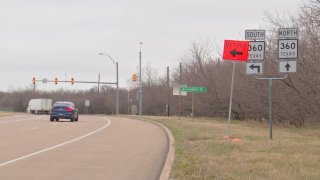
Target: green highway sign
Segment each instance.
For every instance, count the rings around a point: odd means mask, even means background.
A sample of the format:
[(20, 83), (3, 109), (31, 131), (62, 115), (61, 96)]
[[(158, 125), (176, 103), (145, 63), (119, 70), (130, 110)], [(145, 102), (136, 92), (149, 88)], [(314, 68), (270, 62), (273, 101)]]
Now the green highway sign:
[(182, 87), (180, 90), (184, 92), (206, 92), (207, 90), (207, 88), (205, 87)]

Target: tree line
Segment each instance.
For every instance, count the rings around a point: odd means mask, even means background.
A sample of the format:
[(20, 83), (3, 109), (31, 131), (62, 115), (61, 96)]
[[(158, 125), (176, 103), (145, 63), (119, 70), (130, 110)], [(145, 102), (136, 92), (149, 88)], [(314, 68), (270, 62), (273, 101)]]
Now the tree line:
[[(266, 54), (264, 64), (263, 77), (280, 77), (284, 75), (278, 72), (277, 35), (278, 28), (293, 27), (299, 27), (299, 57), (297, 63), (297, 72), (288, 75), (288, 79), (273, 82), (273, 120), (279, 124), (288, 124), (300, 127), (307, 123), (318, 122), (320, 113), (320, 7), (320, 3), (311, 0), (306, 2), (295, 15), (282, 14), (275, 17), (266, 13), (267, 23)], [(221, 51), (214, 49), (209, 42), (199, 41), (193, 43), (185, 56), (181, 57), (181, 66), (170, 67), (169, 79), (165, 70), (159, 75), (157, 71), (150, 66), (143, 68), (143, 84), (142, 88), (143, 94), (143, 115), (178, 115), (179, 107), (178, 96), (173, 96), (173, 87), (182, 84), (189, 86), (207, 86), (207, 93), (195, 93), (195, 115), (207, 117), (227, 117), (229, 105), (232, 64), (231, 62), (221, 60)], [(21, 90), (17, 90), (10, 92), (0, 92), (0, 109), (19, 111), (25, 111), (29, 100), (33, 98), (50, 98), (54, 100), (69, 100), (74, 102), (78, 105), (80, 112), (115, 114), (115, 106), (116, 88), (111, 86), (102, 86), (98, 94), (97, 86), (87, 90), (70, 91), (61, 89), (54, 91), (34, 92), (31, 87)], [(237, 63), (236, 67), (232, 113), (233, 119), (242, 120), (254, 120), (262, 122), (268, 119), (268, 81), (257, 81), (254, 76), (246, 74), (246, 63)], [(119, 88), (120, 106), (120, 114), (126, 114), (131, 112), (132, 105), (138, 105), (137, 94), (138, 89), (134, 87), (130, 89), (124, 88)], [(181, 97), (182, 116), (191, 116), (191, 94)], [(87, 99), (91, 101), (89, 109), (85, 109), (84, 103)], [(220, 54), (220, 58), (212, 53)]]

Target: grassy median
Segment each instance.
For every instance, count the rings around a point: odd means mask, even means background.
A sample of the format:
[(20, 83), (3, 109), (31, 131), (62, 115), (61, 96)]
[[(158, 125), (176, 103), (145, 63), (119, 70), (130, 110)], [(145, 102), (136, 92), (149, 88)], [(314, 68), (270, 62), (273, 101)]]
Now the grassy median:
[(269, 128), (267, 123), (236, 121), (232, 121), (231, 128), (231, 139), (238, 140), (238, 142), (224, 139), (227, 131), (227, 120), (197, 118), (193, 120), (189, 118), (182, 118), (179, 121), (177, 117), (168, 118), (166, 117), (143, 117), (143, 118), (159, 122), (168, 127), (172, 132), (176, 142), (175, 163), (172, 173), (171, 179), (271, 179), (319, 179), (320, 175), (320, 125), (306, 128), (287, 128), (273, 127), (273, 141), (269, 140)]
[(13, 115), (15, 113), (4, 111), (0, 111), (0, 117), (9, 116)]

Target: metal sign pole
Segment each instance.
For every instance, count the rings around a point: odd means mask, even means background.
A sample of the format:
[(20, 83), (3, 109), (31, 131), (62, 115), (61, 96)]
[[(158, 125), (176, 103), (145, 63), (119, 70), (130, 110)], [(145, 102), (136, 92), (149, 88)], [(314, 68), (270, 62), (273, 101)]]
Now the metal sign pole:
[(194, 117), (194, 92), (192, 92), (192, 115), (191, 113), (192, 117), (192, 121)]
[[(180, 120), (181, 114), (181, 89), (179, 89), (179, 111), (178, 112), (179, 116), (179, 120)], [(180, 86), (180, 88), (181, 88), (181, 87)]]
[(272, 128), (273, 124), (272, 119), (272, 80), (283, 80), (287, 78), (288, 77), (287, 73), (286, 76), (282, 78), (258, 78), (256, 77), (257, 80), (269, 80), (269, 137), (271, 141), (273, 139)]
[(272, 139), (272, 78), (270, 78), (269, 81), (269, 130), (270, 128), (269, 137), (271, 141)]
[(236, 64), (233, 60), (232, 78), (231, 83), (230, 96), (229, 109), (228, 124), (228, 130), (227, 134), (229, 138), (231, 134), (230, 123), (231, 125), (231, 117), (232, 105), (233, 89), (234, 84), (234, 80), (235, 68)]

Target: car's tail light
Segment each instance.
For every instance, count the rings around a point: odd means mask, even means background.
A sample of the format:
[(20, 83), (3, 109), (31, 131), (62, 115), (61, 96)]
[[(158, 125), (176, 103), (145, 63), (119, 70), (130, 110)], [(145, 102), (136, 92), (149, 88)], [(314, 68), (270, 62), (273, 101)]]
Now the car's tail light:
[(70, 112), (74, 110), (73, 108), (67, 107), (65, 110)]

